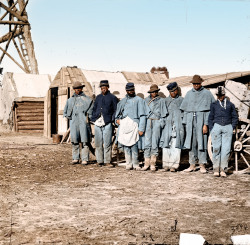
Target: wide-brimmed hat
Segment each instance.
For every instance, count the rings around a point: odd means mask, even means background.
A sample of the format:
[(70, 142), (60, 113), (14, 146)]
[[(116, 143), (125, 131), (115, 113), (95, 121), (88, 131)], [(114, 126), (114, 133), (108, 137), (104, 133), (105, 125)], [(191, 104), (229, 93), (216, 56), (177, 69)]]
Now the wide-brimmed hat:
[(192, 81), (189, 82), (191, 83), (195, 83), (196, 84), (204, 82), (203, 81), (203, 79), (198, 75), (194, 75)]
[(83, 88), (85, 85), (78, 81), (77, 81), (73, 83), (73, 89)]
[(150, 87), (150, 91), (149, 89), (148, 93), (158, 92), (160, 90), (156, 84), (152, 84)]
[(168, 91), (171, 92), (175, 91), (178, 87), (178, 84), (175, 82), (171, 83), (167, 86)]
[(109, 83), (108, 80), (101, 80), (100, 83), (99, 87), (100, 85), (100, 87), (105, 86), (109, 87)]
[(127, 90), (125, 91), (135, 90), (135, 88), (134, 83), (127, 83), (125, 89)]
[(217, 89), (216, 95), (218, 96), (222, 96), (225, 95), (225, 88), (222, 86), (218, 86)]

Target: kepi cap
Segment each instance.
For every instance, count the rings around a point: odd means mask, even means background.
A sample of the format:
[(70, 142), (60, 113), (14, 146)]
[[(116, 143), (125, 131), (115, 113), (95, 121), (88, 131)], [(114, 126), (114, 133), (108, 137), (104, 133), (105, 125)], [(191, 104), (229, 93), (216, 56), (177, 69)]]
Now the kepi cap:
[(127, 90), (125, 91), (134, 90), (135, 89), (134, 84), (135, 83), (127, 83), (125, 89)]
[(218, 86), (217, 89), (216, 95), (218, 96), (222, 96), (225, 95), (225, 88), (222, 86)]
[(99, 87), (100, 85), (100, 87), (105, 86), (109, 87), (109, 83), (108, 80), (101, 80), (100, 83)]
[(171, 82), (173, 83), (168, 84), (167, 88), (169, 92), (173, 92), (174, 91), (178, 88), (178, 84), (175, 82)]

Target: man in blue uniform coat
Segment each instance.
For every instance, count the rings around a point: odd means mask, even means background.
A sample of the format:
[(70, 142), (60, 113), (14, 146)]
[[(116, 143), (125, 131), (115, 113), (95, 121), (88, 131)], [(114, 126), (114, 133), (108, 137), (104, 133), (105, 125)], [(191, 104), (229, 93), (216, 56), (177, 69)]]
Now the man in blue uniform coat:
[(92, 116), (92, 120), (95, 125), (95, 143), (96, 151), (95, 151), (97, 162), (99, 166), (106, 165), (112, 167), (115, 166), (111, 164), (112, 146), (112, 137), (113, 127), (112, 123), (114, 122), (117, 105), (118, 101), (117, 97), (110, 93), (109, 88), (109, 84), (108, 80), (101, 80), (100, 83), (101, 93), (97, 96), (94, 104)]
[[(146, 114), (145, 101), (141, 98), (135, 94), (135, 90), (134, 83), (127, 83), (125, 87), (127, 94), (118, 104), (115, 119), (116, 117), (116, 122), (119, 126), (117, 134), (119, 144), (119, 137), (121, 136), (121, 128), (127, 128), (128, 133), (129, 137), (126, 137), (126, 134), (123, 134), (122, 138), (121, 138), (122, 142), (126, 141), (126, 145), (122, 144), (125, 153), (126, 165), (126, 169), (129, 170), (133, 169), (137, 170), (141, 170), (138, 159), (138, 149), (143, 149), (143, 141), (142, 137), (144, 133), (145, 129), (146, 121)], [(132, 120), (133, 124), (125, 124), (122, 122), (128, 122)], [(136, 132), (133, 132), (135, 128)], [(122, 130), (123, 132), (127, 130)]]
[(89, 159), (89, 149), (88, 144), (90, 143), (91, 139), (89, 120), (91, 118), (92, 114), (93, 102), (91, 98), (84, 94), (82, 90), (85, 85), (83, 85), (78, 81), (73, 84), (73, 88), (75, 92), (72, 97), (68, 99), (64, 109), (64, 117), (70, 120), (70, 129), (72, 148), (72, 157), (73, 159), (72, 164), (76, 164), (80, 162), (80, 150), (79, 143), (82, 143), (82, 152), (81, 156), (82, 164), (86, 165)]
[(157, 167), (155, 167), (158, 154), (159, 145), (162, 131), (165, 125), (165, 120), (168, 114), (168, 111), (164, 99), (159, 96), (158, 92), (160, 90), (156, 84), (152, 84), (148, 92), (150, 95), (145, 99), (147, 112), (147, 117), (145, 135), (145, 145), (144, 154), (145, 162), (144, 167), (141, 169), (145, 171), (150, 167), (150, 171), (155, 171)]
[(195, 165), (198, 160), (200, 167), (200, 173), (206, 173), (205, 165), (207, 162), (207, 145), (208, 123), (208, 116), (210, 111), (210, 107), (211, 103), (215, 101), (214, 97), (209, 90), (205, 89), (202, 85), (203, 79), (198, 75), (194, 75), (192, 80), (193, 88), (189, 91), (187, 93), (180, 107), (180, 109), (184, 111), (183, 123), (186, 128), (186, 136), (184, 144), (184, 148), (189, 150), (189, 158), (190, 168), (183, 170), (186, 172), (191, 172), (195, 170)]
[(161, 145), (163, 149), (163, 157), (162, 155), (163, 169), (166, 171), (171, 170), (169, 171), (174, 172), (178, 169), (180, 161), (181, 151), (184, 141), (184, 127), (182, 123), (183, 113), (180, 109), (180, 106), (183, 100), (183, 97), (179, 96), (178, 91), (178, 84), (175, 82), (168, 84), (167, 88), (170, 94), (166, 99), (166, 104), (169, 114), (166, 120), (166, 124), (163, 131), (161, 139)]
[(231, 146), (233, 131), (236, 127), (238, 122), (238, 118), (236, 110), (234, 104), (229, 101), (225, 96), (225, 90), (223, 86), (219, 86), (216, 93), (218, 100), (211, 104), (210, 112), (208, 120), (210, 130), (212, 139), (213, 151), (213, 164), (214, 176), (219, 177), (226, 177), (225, 169), (228, 167), (228, 159), (230, 154)]

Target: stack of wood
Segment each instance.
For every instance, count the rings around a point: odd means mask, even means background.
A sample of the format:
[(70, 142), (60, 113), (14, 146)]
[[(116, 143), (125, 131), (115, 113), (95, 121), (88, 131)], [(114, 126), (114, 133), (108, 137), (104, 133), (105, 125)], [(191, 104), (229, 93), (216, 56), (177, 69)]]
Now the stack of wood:
[(44, 102), (42, 101), (23, 101), (21, 102), (15, 102), (13, 108), (13, 113), (14, 131), (19, 132), (28, 132), (33, 133), (31, 132), (43, 133), (44, 125)]

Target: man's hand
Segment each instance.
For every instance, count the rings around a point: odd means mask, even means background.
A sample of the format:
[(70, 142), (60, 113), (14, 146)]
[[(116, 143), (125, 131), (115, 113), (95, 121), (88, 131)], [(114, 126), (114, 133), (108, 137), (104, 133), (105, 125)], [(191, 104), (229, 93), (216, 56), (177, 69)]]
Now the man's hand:
[(207, 134), (208, 133), (208, 129), (207, 125), (203, 125), (203, 134)]
[(120, 119), (117, 119), (116, 122), (119, 126), (120, 124)]
[(65, 117), (64, 118), (64, 119), (67, 123), (68, 119)]
[(142, 136), (144, 133), (145, 132), (139, 131), (139, 136)]

